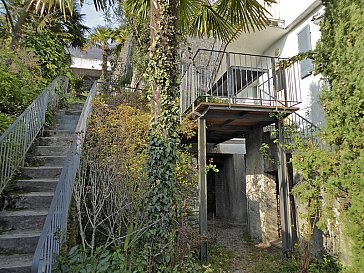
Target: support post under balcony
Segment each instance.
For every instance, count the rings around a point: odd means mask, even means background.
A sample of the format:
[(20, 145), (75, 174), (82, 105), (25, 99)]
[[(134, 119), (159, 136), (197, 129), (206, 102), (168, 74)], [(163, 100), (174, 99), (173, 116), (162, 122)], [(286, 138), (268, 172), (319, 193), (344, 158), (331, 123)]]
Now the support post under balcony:
[[(199, 226), (200, 234), (203, 238), (207, 236), (207, 187), (206, 164), (206, 120), (204, 117), (200, 117), (198, 121), (198, 155), (199, 177)], [(201, 253), (201, 261), (207, 261), (208, 253), (208, 249), (207, 242), (204, 242), (201, 246), (200, 255)]]
[(277, 121), (276, 127), (278, 127), (278, 131), (279, 141), (277, 146), (278, 152), (278, 159), (279, 163), (278, 168), (279, 190), (280, 206), (280, 213), (282, 233), (282, 247), (283, 251), (287, 250), (292, 249), (293, 245), (292, 230), (292, 225), (290, 209), (289, 188), (288, 178), (289, 179), (288, 173), (286, 156), (285, 151), (283, 146), (284, 144), (284, 129), (281, 123)]

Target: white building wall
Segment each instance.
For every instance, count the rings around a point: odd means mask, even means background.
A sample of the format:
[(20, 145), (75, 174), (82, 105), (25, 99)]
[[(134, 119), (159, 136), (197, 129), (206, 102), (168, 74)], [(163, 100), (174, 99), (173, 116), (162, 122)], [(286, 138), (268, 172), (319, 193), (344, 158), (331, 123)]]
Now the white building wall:
[[(101, 70), (102, 66), (102, 60), (96, 59), (81, 58), (77, 57), (72, 57), (72, 63), (71, 68), (88, 69)], [(107, 63), (108, 69), (110, 72), (111, 68), (111, 65), (109, 61)]]
[[(298, 45), (298, 34), (305, 26), (309, 25), (311, 34), (311, 48), (314, 49), (320, 37), (320, 31), (319, 26), (312, 21), (313, 14), (324, 11), (320, 0), (280, 0), (271, 9), (274, 18), (284, 21), (285, 28), (273, 27), (267, 27), (266, 29), (253, 33), (242, 33), (240, 37), (227, 46), (227, 51), (234, 52), (246, 53), (287, 58), (299, 54)], [(319, 103), (319, 95), (322, 89), (323, 82), (320, 75), (310, 75), (300, 80), (299, 84), (301, 91), (301, 99), (302, 103), (298, 105), (301, 109), (297, 112), (319, 126), (324, 125), (324, 113)]]
[[(279, 57), (286, 58), (291, 57), (298, 54), (298, 38), (297, 34), (306, 26), (309, 25), (311, 34), (311, 45), (313, 50), (316, 46), (316, 42), (320, 39), (320, 28), (312, 20), (313, 15), (318, 12), (322, 11), (322, 7), (313, 11), (289, 30), (289, 32), (280, 39), (271, 45), (263, 54), (272, 56), (279, 51), (280, 53)], [(324, 124), (324, 113), (319, 103), (319, 96), (322, 89), (323, 82), (321, 79), (321, 75), (314, 75), (312, 74), (300, 80), (301, 98), (302, 103), (299, 105), (300, 109), (297, 113), (307, 118), (315, 124), (319, 126)]]

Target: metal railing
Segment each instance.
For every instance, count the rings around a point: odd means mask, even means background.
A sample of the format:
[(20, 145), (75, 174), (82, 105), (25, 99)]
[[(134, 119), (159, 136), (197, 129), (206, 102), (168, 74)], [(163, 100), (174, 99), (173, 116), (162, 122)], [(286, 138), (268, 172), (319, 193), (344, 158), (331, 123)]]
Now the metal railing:
[(284, 130), (285, 130), (284, 137), (285, 144), (294, 144), (295, 142), (304, 140), (306, 143), (307, 141), (318, 144), (321, 142), (318, 137), (319, 128), (308, 120), (295, 112), (283, 119)]
[(228, 52), (213, 50), (199, 49), (195, 55), (190, 66), (184, 70), (180, 88), (180, 101), (181, 113), (185, 113), (188, 110), (194, 110), (195, 104), (202, 102), (215, 102), (233, 104), (291, 107), (301, 103), (299, 65), (295, 63), (286, 68), (282, 68), (277, 64), (285, 59), (274, 57)]
[(16, 171), (22, 164), (26, 154), (31, 145), (44, 124), (47, 110), (53, 110), (57, 105), (61, 97), (64, 96), (67, 91), (69, 78), (59, 76), (49, 85), (42, 92), (33, 102), (0, 137), (0, 193), (2, 192)]
[(73, 138), (73, 143), (68, 151), (60, 177), (43, 227), (36, 249), (33, 259), (32, 268), (32, 273), (41, 272), (52, 272), (52, 267), (56, 257), (59, 253), (62, 243), (66, 240), (67, 230), (67, 225), (68, 213), (73, 190), (73, 186), (78, 168), (80, 163), (81, 150), (85, 138), (87, 121), (92, 109), (92, 102), (97, 92), (96, 81), (90, 91), (84, 106), (76, 128), (75, 134)]
[[(293, 113), (283, 119), (281, 123), (283, 126), (283, 133), (284, 143), (283, 147), (287, 148), (289, 147), (293, 149), (295, 145), (301, 144), (314, 143), (314, 144), (322, 146), (323, 144), (319, 138), (319, 134), (320, 128), (308, 120), (297, 113), (293, 111)], [(278, 134), (276, 124), (271, 124), (263, 128), (264, 132), (273, 132), (277, 136)]]

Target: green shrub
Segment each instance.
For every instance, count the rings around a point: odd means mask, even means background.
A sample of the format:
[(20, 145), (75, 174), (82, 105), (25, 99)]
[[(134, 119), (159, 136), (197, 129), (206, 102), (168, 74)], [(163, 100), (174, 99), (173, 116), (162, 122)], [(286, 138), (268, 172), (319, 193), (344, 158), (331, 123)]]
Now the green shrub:
[(13, 52), (6, 49), (1, 49), (0, 52), (0, 114), (1, 112), (0, 121), (0, 131), (4, 131), (14, 118), (23, 112), (36, 97), (42, 89), (45, 86), (39, 81), (40, 77), (39, 73), (40, 69), (36, 62), (38, 61), (32, 54), (24, 50), (20, 50), (16, 52)]
[(64, 45), (60, 40), (56, 33), (49, 30), (45, 30), (37, 32), (30, 30), (25, 33), (25, 37), (23, 41), (23, 46), (37, 56), (39, 64), (41, 67), (41, 74), (44, 79), (45, 83), (49, 83), (51, 81), (56, 77), (60, 75), (68, 75), (70, 72), (71, 57), (69, 53), (66, 52)]
[(5, 132), (6, 129), (13, 123), (14, 119), (12, 116), (7, 114), (3, 113), (0, 112), (0, 135)]

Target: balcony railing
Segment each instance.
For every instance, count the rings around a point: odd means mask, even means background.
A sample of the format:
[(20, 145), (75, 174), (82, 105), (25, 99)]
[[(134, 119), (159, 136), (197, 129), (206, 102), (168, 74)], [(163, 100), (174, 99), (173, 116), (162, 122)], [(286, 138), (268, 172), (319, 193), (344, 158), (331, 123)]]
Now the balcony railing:
[(299, 67), (297, 62), (286, 68), (282, 68), (277, 64), (284, 59), (274, 57), (219, 51), (207, 50), (203, 49), (197, 51), (190, 65), (182, 68), (182, 73), (180, 106), (182, 115), (188, 111), (194, 111), (194, 107), (201, 102), (215, 102), (233, 104), (255, 105), (281, 107), (293, 107), (301, 102), (300, 92)]

